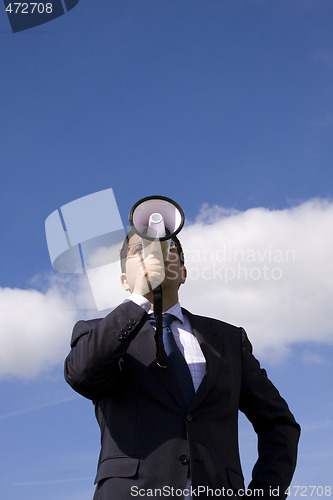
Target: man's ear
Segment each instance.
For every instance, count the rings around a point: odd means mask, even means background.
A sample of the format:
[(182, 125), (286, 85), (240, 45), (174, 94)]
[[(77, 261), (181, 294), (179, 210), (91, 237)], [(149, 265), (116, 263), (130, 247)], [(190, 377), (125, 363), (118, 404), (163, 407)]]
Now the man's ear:
[(181, 273), (180, 284), (184, 284), (186, 280), (187, 276), (187, 270), (185, 266), (182, 266), (181, 271)]
[(130, 291), (130, 290), (127, 280), (126, 273), (122, 273), (120, 276), (121, 283), (123, 287), (126, 291)]

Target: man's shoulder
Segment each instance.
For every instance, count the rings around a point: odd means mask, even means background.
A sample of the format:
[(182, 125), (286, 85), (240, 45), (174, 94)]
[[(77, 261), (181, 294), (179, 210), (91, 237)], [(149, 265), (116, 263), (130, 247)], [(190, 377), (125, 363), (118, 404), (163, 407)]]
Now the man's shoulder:
[(94, 325), (113, 316), (117, 317), (121, 316), (125, 313), (135, 313), (140, 312), (140, 314), (144, 314), (146, 311), (144, 307), (137, 304), (133, 301), (129, 299), (126, 299), (118, 305), (104, 312), (104, 315), (98, 317), (85, 319), (81, 319), (75, 324), (79, 324), (81, 323), (90, 325)]
[(188, 318), (191, 324), (192, 325), (197, 328), (200, 328), (200, 326), (204, 326), (208, 328), (221, 329), (227, 332), (241, 334), (244, 330), (243, 328), (213, 317), (206, 316), (194, 314), (182, 307), (182, 311), (184, 315)]

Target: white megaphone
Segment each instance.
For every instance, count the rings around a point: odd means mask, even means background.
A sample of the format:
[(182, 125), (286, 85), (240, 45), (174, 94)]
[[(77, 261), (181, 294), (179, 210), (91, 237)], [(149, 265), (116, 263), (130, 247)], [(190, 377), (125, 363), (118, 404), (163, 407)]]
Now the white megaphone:
[[(169, 198), (161, 196), (149, 196), (138, 201), (132, 208), (129, 215), (129, 222), (133, 229), (143, 240), (143, 248), (145, 248), (146, 242), (159, 241), (160, 245), (161, 257), (163, 256), (163, 260), (167, 260), (169, 247), (171, 240), (183, 227), (185, 218), (182, 208), (174, 201)], [(154, 312), (156, 323), (156, 332), (157, 362), (159, 366), (166, 367), (166, 355), (164, 349), (162, 337), (162, 288), (159, 283), (151, 283), (154, 296)]]
[(135, 232), (144, 239), (149, 240), (155, 240), (164, 241), (169, 240), (179, 232), (183, 227), (185, 218), (182, 208), (174, 201), (169, 198), (161, 196), (149, 196), (138, 201), (132, 208), (129, 215), (129, 222)]
[[(149, 246), (148, 242), (157, 240), (161, 243), (159, 248), (163, 255), (163, 261), (168, 259), (169, 248), (172, 237), (176, 235), (182, 228), (185, 220), (183, 211), (177, 203), (169, 198), (161, 196), (149, 196), (138, 201), (132, 208), (129, 215), (129, 222), (133, 229), (143, 240), (143, 248), (145, 256), (145, 248)], [(167, 242), (164, 244), (161, 242)]]

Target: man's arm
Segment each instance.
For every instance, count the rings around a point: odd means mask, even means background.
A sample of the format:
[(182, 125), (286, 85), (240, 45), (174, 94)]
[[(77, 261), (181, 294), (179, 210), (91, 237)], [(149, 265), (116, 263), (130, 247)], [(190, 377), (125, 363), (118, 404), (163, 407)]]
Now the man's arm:
[(286, 497), (285, 493), (291, 481), (296, 464), (297, 448), (300, 432), (300, 427), (295, 420), (286, 403), (277, 390), (267, 377), (265, 370), (260, 368), (259, 363), (252, 354), (252, 347), (243, 328), (242, 331), (242, 348), (243, 362), (242, 385), (240, 408), (251, 422), (258, 436), (258, 459), (252, 471), (252, 479), (248, 488), (253, 491), (258, 488), (264, 490), (263, 499), (268, 500), (272, 498), (272, 488), (279, 488), (279, 495), (273, 497), (281, 500)]
[(94, 400), (99, 398), (112, 389), (116, 383), (117, 377), (121, 374), (120, 363), (121, 358), (125, 355), (132, 339), (136, 336), (145, 323), (147, 316), (146, 310), (130, 300), (126, 300), (104, 318), (100, 320), (80, 321), (74, 326), (71, 343), (71, 350), (65, 361), (65, 379), (74, 390), (86, 397)]

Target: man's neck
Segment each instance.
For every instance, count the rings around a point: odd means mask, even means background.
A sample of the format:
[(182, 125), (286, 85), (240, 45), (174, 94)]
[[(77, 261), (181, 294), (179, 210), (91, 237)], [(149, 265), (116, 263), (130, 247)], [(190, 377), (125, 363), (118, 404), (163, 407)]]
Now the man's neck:
[[(175, 305), (176, 305), (179, 300), (178, 298), (178, 294), (176, 297), (166, 297), (162, 295), (162, 311), (164, 312), (166, 311)], [(154, 308), (153, 299), (151, 301), (151, 311)]]
[(162, 297), (162, 311), (164, 312), (168, 310), (172, 307), (177, 304), (178, 300), (178, 296), (176, 299), (167, 301), (169, 300), (164, 301)]

